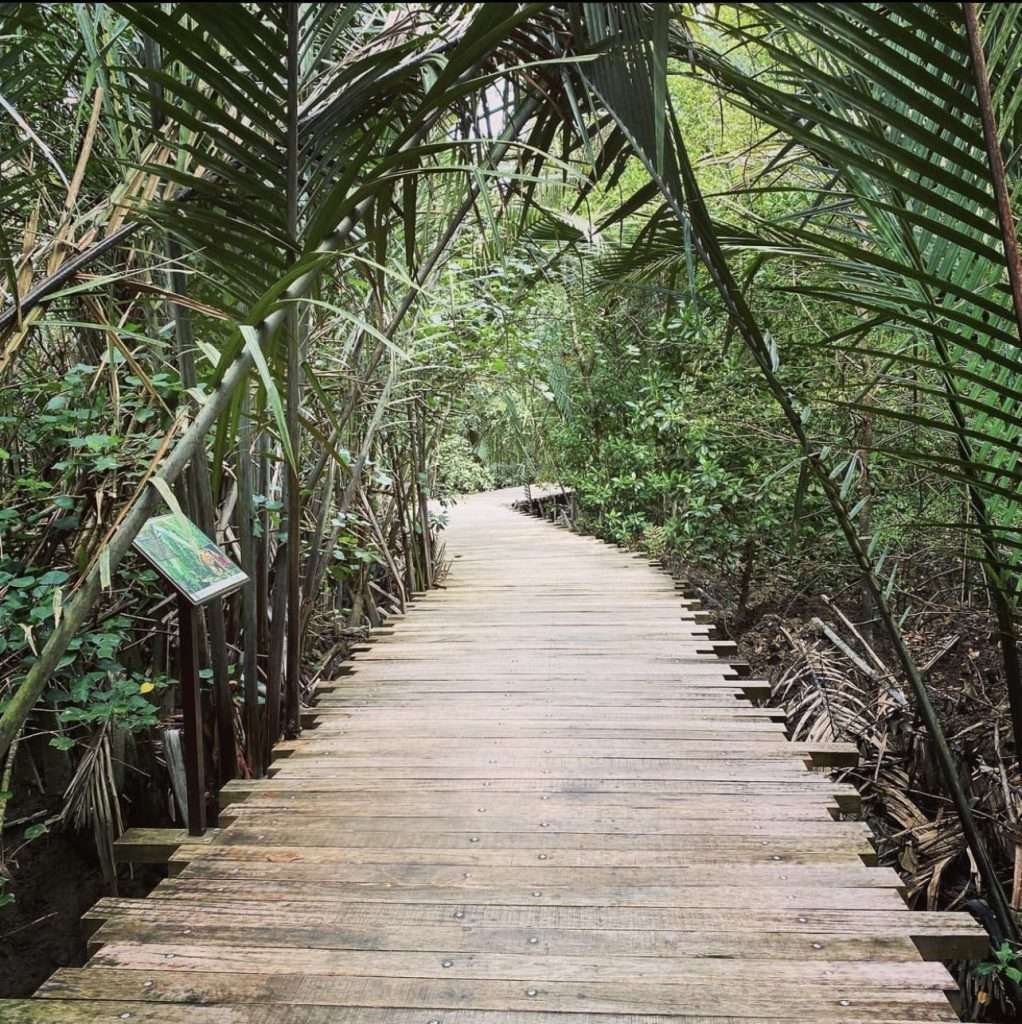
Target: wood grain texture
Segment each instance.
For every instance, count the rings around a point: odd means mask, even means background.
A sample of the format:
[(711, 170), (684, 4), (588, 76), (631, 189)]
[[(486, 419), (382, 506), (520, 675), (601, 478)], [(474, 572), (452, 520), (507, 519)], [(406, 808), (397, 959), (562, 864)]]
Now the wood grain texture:
[(145, 899), (105, 898), (86, 914), (91, 957), (84, 968), (59, 970), (32, 999), (0, 1003), (0, 1019), (17, 1024), (90, 1024), (123, 1020), (148, 1024), (788, 1024), (957, 1020), (947, 996), (955, 982), (938, 960), (983, 956), (986, 936), (966, 914), (909, 912), (895, 871), (877, 867), (868, 827), (847, 817), (860, 807), (857, 791), (808, 766), (852, 764), (856, 752), (847, 745), (788, 743), (782, 713), (750, 703), (768, 690), (764, 681), (744, 678), (673, 582), (635, 556), (519, 514), (507, 507), (516, 494), (501, 492), (469, 498), (454, 508), (446, 542), (453, 569), (441, 589), (416, 597), (406, 618), (388, 625), (337, 679), (321, 684), (299, 739), (278, 746), (268, 778), (230, 782), (221, 795), (224, 827), (201, 841), (164, 831), (136, 832), (124, 841), (121, 857), (169, 859), (170, 875)]

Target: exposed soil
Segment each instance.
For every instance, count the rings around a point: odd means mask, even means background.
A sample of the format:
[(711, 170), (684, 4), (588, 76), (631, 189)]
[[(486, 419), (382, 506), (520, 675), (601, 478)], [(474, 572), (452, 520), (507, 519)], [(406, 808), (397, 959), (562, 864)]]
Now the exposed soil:
[[(103, 896), (108, 894), (90, 833), (56, 828), (25, 844), (22, 840), (23, 828), (16, 827), (4, 833), (0, 853), (11, 878), (6, 890), (14, 895), (15, 901), (0, 909), (0, 997), (13, 998), (29, 996), (58, 967), (80, 965), (84, 962), (86, 935), (81, 924), (81, 915)], [(163, 868), (146, 866), (132, 870), (122, 866), (118, 880), (118, 893), (123, 896), (144, 896), (166, 872)], [(32, 793), (27, 804), (23, 801), (8, 808), (7, 820), (16, 820), (43, 810), (54, 813), (60, 806), (47, 806), (41, 797)], [(32, 792), (22, 786), (21, 793)]]

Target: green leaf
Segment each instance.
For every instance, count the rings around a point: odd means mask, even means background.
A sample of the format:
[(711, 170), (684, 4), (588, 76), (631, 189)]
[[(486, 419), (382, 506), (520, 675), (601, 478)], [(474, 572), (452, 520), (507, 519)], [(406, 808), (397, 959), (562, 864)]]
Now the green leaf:
[(61, 570), (50, 570), (38, 579), (37, 584), (43, 586), (59, 586), (65, 583), (71, 577), (68, 572)]
[(240, 323), (238, 326), (244, 340), (245, 348), (251, 355), (255, 364), (274, 417), (286, 458), (293, 469), (298, 472), (287, 426), (286, 416), (279, 393), (262, 351), (258, 329), (250, 325)]

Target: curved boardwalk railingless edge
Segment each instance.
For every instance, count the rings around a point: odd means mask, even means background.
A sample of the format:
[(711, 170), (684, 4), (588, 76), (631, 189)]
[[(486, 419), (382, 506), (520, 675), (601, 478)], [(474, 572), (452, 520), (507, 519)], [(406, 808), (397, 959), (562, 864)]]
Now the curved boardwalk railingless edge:
[(936, 959), (983, 954), (984, 936), (967, 915), (908, 911), (893, 870), (875, 867), (867, 826), (837, 817), (857, 804), (855, 791), (807, 770), (807, 757), (838, 763), (849, 751), (838, 744), (814, 750), (787, 741), (777, 709), (756, 708), (745, 695), (756, 687), (723, 662), (670, 579), (629, 554), (513, 512), (511, 491), (465, 499), (453, 512), (447, 544), (454, 565), (444, 588), (421, 597), (407, 617), (357, 658), (350, 672), (323, 691), (300, 740), (280, 746), (270, 779), (229, 783), (223, 827), (206, 842), (184, 844), (171, 856), (172, 875), (144, 899), (103, 899), (87, 916), (98, 925), (87, 966), (57, 971), (33, 999), (0, 1003), (0, 1019), (17, 1024), (130, 1020), (179, 1024), (605, 1024), (658, 1021), (708, 1022), (953, 1021), (951, 976)]

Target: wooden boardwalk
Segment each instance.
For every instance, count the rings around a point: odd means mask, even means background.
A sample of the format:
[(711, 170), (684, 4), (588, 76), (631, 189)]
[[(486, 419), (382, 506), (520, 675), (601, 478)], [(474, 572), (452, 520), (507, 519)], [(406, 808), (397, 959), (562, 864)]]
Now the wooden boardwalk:
[[(454, 565), (444, 589), (422, 596), (405, 619), (358, 657), (350, 673), (324, 689), (302, 738), (281, 748), (270, 779), (229, 784), (227, 822), (212, 842), (182, 846), (172, 857), (173, 874), (144, 899), (104, 899), (88, 916), (99, 925), (87, 966), (57, 971), (33, 999), (0, 1004), (0, 1019), (13, 1024), (125, 1021), (178, 1024), (612, 1024), (958, 1020), (946, 996), (954, 981), (937, 958), (984, 954), (984, 936), (966, 915), (907, 911), (895, 872), (875, 866), (867, 826), (838, 816), (856, 805), (856, 793), (806, 768), (808, 749), (787, 742), (778, 713), (746, 700), (748, 684), (721, 660), (668, 577), (626, 553), (513, 512), (500, 492), (464, 501), (453, 513), (447, 548)], [(834, 746), (817, 752), (823, 761), (846, 756)]]

